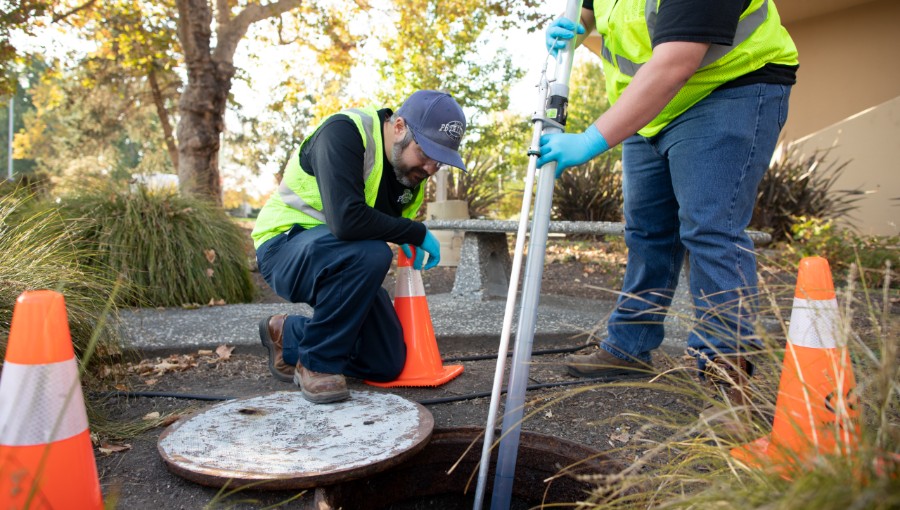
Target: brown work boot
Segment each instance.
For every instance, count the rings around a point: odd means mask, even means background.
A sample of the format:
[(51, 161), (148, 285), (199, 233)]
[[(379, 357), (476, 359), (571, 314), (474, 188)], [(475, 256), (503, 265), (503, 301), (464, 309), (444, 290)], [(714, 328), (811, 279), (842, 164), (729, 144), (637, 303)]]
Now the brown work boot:
[(304, 367), (298, 362), (293, 378), (294, 383), (300, 386), (303, 395), (306, 400), (318, 404), (335, 402), (346, 400), (350, 396), (345, 377), (341, 374), (332, 374), (316, 372), (308, 369)]
[(565, 358), (566, 367), (569, 374), (578, 377), (599, 377), (629, 375), (635, 375), (641, 373), (649, 373), (652, 369), (652, 364), (636, 360), (630, 361), (615, 356), (604, 349), (599, 347), (594, 353), (583, 355), (570, 355)]
[(294, 366), (284, 362), (282, 353), (283, 347), (283, 327), (287, 315), (283, 314), (279, 315), (274, 315), (264, 319), (259, 322), (259, 333), (262, 345), (268, 349), (268, 366), (270, 371), (276, 379), (285, 382), (292, 382), (295, 370)]
[(700, 412), (699, 417), (706, 424), (718, 435), (725, 438), (736, 440), (748, 440), (753, 433), (753, 425), (754, 412), (749, 393), (749, 384), (751, 368), (749, 362), (743, 357), (728, 357), (720, 356), (708, 362), (704, 370), (705, 380), (715, 392), (715, 402), (711, 402)]

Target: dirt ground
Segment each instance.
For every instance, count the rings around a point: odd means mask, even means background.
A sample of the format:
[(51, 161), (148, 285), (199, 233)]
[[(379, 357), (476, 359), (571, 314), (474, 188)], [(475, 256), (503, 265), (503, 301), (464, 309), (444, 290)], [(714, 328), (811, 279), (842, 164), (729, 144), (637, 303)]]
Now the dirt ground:
[[(169, 472), (157, 450), (158, 437), (175, 418), (206, 409), (218, 401), (185, 398), (130, 396), (103, 399), (98, 404), (107, 426), (95, 427), (96, 456), (104, 497), (121, 509), (200, 508), (259, 508), (280, 503), (293, 494), (275, 491), (246, 491), (230, 496), (217, 495), (218, 489), (200, 486)], [(603, 450), (624, 445), (633, 433), (634, 426), (605, 423), (624, 409), (649, 411), (655, 407), (690, 411), (695, 404), (675, 395), (630, 388), (598, 387), (576, 392), (569, 386), (528, 391), (529, 416), (523, 430), (551, 435)], [(129, 365), (127, 380), (118, 388), (133, 393), (147, 392), (214, 397), (246, 397), (297, 388), (273, 379), (266, 368), (266, 359), (257, 353), (227, 352), (199, 353), (139, 360)], [(619, 284), (624, 260), (612, 250), (565, 246), (550, 248), (541, 289), (543, 293), (609, 299)], [(441, 350), (443, 359), (484, 355), (489, 359), (455, 362), (465, 365), (465, 374), (437, 388), (381, 390), (350, 379), (351, 390), (388, 391), (415, 401), (490, 393), (496, 364), (496, 347), (487, 345), (475, 352), (456, 352)], [(490, 398), (482, 397), (426, 406), (434, 417), (435, 428), (484, 427)], [(530, 371), (531, 385), (575, 381), (565, 373), (561, 363), (564, 354), (541, 355), (536, 351)], [(422, 273), (426, 294), (450, 292), (456, 268), (438, 267)], [(257, 302), (281, 302), (264, 283), (257, 273), (252, 273), (258, 288)], [(586, 338), (573, 338), (564, 345), (544, 345), (540, 348), (579, 346)], [(129, 438), (126, 431), (153, 424), (160, 424)], [(390, 274), (384, 285), (390, 289), (394, 286)], [(288, 508), (300, 506), (296, 501), (279, 507)]]
[[(121, 509), (261, 508), (272, 505), (282, 508), (298, 508), (298, 502), (279, 505), (293, 494), (275, 491), (245, 491), (224, 497), (217, 489), (200, 486), (169, 472), (157, 450), (158, 439), (169, 422), (217, 403), (189, 398), (121, 396), (103, 400), (99, 407), (106, 418), (119, 429), (151, 424), (159, 424), (131, 437), (121, 437), (100, 431), (95, 434), (99, 444), (95, 451), (104, 497)], [(642, 422), (625, 414), (649, 416), (667, 412), (694, 418), (700, 404), (696, 399), (672, 392), (612, 384), (544, 388), (527, 392), (527, 418), (522, 430), (550, 435), (606, 452), (610, 459), (628, 463), (634, 458), (634, 451), (626, 448), (646, 439)], [(119, 389), (130, 391), (217, 397), (246, 397), (284, 390), (297, 390), (293, 385), (274, 380), (267, 370), (266, 359), (258, 354), (225, 350), (142, 360), (128, 366), (128, 380)], [(541, 292), (610, 300), (611, 290), (619, 288), (624, 261), (617, 250), (574, 249), (568, 245), (549, 250)], [(496, 363), (496, 346), (486, 345), (477, 352), (440, 352), (445, 361), (462, 356), (487, 355), (489, 359), (464, 361), (465, 374), (438, 388), (406, 388), (381, 390), (350, 379), (351, 390), (388, 391), (416, 401), (446, 397), (462, 397), (481, 392), (489, 395)], [(479, 397), (425, 406), (434, 416), (435, 428), (484, 427), (490, 398)], [(564, 354), (541, 354), (536, 350), (530, 370), (530, 385), (577, 381), (566, 374), (561, 362)], [(427, 294), (451, 291), (455, 268), (438, 267), (423, 274)], [(661, 370), (680, 363), (681, 352), (662, 352), (655, 362)], [(260, 288), (259, 302), (279, 302), (254, 272)], [(555, 347), (583, 346), (586, 338), (573, 338)]]

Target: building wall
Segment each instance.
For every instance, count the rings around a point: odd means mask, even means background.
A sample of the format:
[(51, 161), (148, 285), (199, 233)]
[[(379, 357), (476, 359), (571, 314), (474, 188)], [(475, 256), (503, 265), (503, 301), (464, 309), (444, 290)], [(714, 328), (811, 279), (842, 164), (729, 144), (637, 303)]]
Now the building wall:
[(857, 204), (859, 208), (843, 221), (865, 234), (892, 236), (900, 235), (900, 147), (900, 96), (798, 140), (793, 144), (799, 148), (801, 154), (812, 154), (816, 149), (831, 148), (825, 166), (830, 162), (837, 164), (848, 163), (832, 187), (833, 190), (858, 190), (868, 193)]
[(900, 96), (900, 0), (878, 0), (850, 6), (846, 8), (792, 21), (799, 14), (794, 14), (794, 4), (810, 0), (775, 0), (784, 15), (784, 23), (798, 48), (800, 63), (797, 83), (792, 92), (789, 117), (784, 132), (786, 138), (795, 139), (808, 135), (867, 109)]
[(797, 86), (793, 87), (788, 120), (783, 132), (784, 140), (794, 140), (808, 154), (817, 149), (832, 147), (829, 159), (848, 164), (833, 189), (859, 190), (871, 192), (858, 202), (851, 222), (863, 233), (881, 235), (900, 235), (900, 101), (900, 0), (880, 0), (861, 2), (857, 0), (830, 1), (826, 12), (803, 12), (817, 5), (806, 0), (775, 0), (784, 15), (783, 21), (798, 48), (800, 63)]

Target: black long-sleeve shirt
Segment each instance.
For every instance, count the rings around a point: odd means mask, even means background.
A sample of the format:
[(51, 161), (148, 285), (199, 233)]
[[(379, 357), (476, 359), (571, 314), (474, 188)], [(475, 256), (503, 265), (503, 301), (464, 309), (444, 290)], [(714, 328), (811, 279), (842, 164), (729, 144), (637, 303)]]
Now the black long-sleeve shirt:
[[(366, 205), (363, 175), (365, 149), (358, 129), (349, 117), (339, 114), (331, 117), (322, 124), (303, 147), (299, 153), (301, 167), (309, 174), (315, 176), (321, 197), (326, 224), (335, 237), (345, 240), (375, 239), (400, 244), (420, 245), (424, 240), (426, 228), (420, 223), (402, 217), (403, 205), (414, 197), (418, 188), (406, 188), (396, 178), (393, 167), (382, 146), (376, 148), (376, 156), (383, 159), (383, 174), (374, 207)], [(378, 110), (379, 129), (383, 129), (384, 122), (393, 114), (390, 109)]]

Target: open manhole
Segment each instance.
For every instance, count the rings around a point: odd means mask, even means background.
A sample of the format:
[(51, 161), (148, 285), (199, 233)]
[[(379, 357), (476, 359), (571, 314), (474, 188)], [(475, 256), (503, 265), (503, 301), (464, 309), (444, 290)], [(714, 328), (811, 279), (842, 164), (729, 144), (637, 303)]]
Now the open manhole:
[[(472, 509), (477, 476), (473, 474), (480, 463), (482, 445), (480, 428), (435, 429), (428, 444), (417, 454), (383, 472), (361, 479), (346, 481), (316, 490), (316, 508), (324, 510), (343, 508), (410, 510), (437, 508), (444, 510)], [(594, 486), (588, 482), (578, 479), (578, 475), (609, 474), (621, 471), (622, 466), (590, 447), (550, 436), (522, 431), (520, 438), (511, 505), (511, 509), (528, 508), (555, 503), (572, 503), (584, 499)], [(495, 448), (485, 494), (485, 508), (489, 507), (494, 475), (493, 468), (496, 458)], [(456, 462), (460, 461), (451, 474), (447, 473)]]
[(423, 448), (434, 430), (431, 412), (419, 404), (393, 394), (353, 391), (349, 400), (332, 404), (313, 404), (305, 400), (299, 391), (290, 391), (222, 403), (173, 424), (159, 437), (158, 450), (170, 471), (194, 482), (215, 487), (252, 485), (256, 489), (300, 489), (323, 486), (368, 476), (400, 463)]

